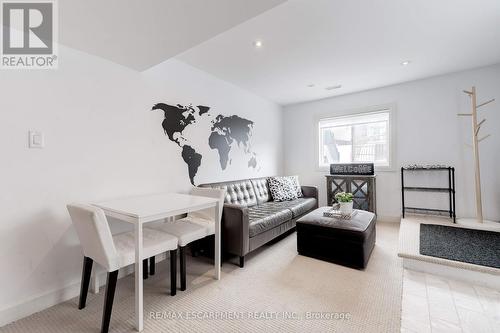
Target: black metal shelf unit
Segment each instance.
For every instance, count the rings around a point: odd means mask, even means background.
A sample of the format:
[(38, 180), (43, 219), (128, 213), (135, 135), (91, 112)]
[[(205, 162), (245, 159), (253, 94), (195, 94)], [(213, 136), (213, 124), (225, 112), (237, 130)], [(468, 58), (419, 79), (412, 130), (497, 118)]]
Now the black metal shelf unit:
[[(454, 167), (413, 167), (409, 168), (401, 167), (401, 177), (402, 209), (402, 216), (404, 218), (407, 211), (411, 211), (431, 214), (446, 213), (449, 217), (453, 219), (453, 223), (456, 223), (455, 193), (455, 171)], [(405, 191), (413, 191), (434, 192), (449, 193), (449, 210), (417, 207), (411, 207), (405, 206)], [(436, 187), (405, 186), (404, 177), (405, 172), (412, 172), (415, 171), (447, 171), (448, 175), (448, 188)]]

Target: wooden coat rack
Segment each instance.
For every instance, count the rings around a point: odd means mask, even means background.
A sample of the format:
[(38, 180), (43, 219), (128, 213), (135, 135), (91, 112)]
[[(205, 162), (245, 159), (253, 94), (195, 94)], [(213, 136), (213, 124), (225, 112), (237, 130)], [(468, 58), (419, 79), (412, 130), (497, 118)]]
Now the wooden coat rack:
[(477, 100), (476, 87), (475, 89), (474, 85), (470, 91), (464, 90), (464, 92), (471, 98), (472, 108), (472, 112), (464, 114), (457, 114), (460, 116), (468, 116), (472, 117), (472, 139), (473, 143), (472, 146), (474, 159), (475, 175), (475, 187), (476, 209), (476, 218), (479, 223), (483, 223), (482, 204), (481, 191), (480, 170), (479, 147), (479, 143), (485, 139), (490, 136), (489, 134), (479, 138), (479, 133), (481, 126), (485, 123), (486, 119), (484, 119), (478, 122), (478, 115), (477, 110), (482, 107), (496, 100), (492, 99), (478, 105)]

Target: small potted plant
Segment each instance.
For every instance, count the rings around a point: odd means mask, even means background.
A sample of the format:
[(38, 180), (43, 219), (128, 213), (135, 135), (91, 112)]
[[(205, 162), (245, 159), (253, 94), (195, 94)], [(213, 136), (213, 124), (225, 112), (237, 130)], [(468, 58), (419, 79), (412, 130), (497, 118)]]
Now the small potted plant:
[(339, 204), (339, 209), (341, 213), (342, 214), (347, 215), (351, 215), (351, 214), (353, 210), (353, 195), (352, 193), (344, 192), (340, 192), (336, 194), (335, 193), (335, 198)]

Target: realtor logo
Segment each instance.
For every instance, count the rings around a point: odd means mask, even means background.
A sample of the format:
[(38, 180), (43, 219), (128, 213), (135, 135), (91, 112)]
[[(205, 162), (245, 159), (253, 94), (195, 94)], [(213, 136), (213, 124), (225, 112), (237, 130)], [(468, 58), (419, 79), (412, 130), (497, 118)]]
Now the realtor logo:
[(57, 68), (57, 42), (56, 38), (57, 34), (56, 23), (57, 15), (54, 1), (30, 1), (26, 2), (12, 1), (2, 1), (2, 44), (1, 67), (9, 69), (48, 69)]

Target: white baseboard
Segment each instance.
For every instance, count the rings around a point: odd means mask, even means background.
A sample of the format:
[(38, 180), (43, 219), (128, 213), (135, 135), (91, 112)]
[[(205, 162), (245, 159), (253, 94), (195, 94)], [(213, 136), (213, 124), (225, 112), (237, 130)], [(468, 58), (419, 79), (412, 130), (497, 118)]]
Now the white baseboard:
[(79, 295), (80, 285), (80, 280), (63, 288), (40, 295), (18, 304), (0, 310), (0, 327), (1, 327), (25, 317), (71, 299)]
[(396, 223), (400, 223), (401, 221), (401, 216), (377, 216), (377, 222), (381, 222)]
[[(0, 311), (0, 328), (8, 324), (36, 313), (79, 296), (80, 288), (80, 279), (78, 281), (60, 289), (36, 296), (30, 299), (14, 305), (6, 307)], [(94, 262), (93, 273), (97, 274), (100, 287), (106, 284), (106, 272)], [(118, 278), (120, 279), (134, 272), (134, 265), (131, 265), (120, 269)], [(156, 263), (163, 261), (166, 257), (165, 253), (156, 256)]]

